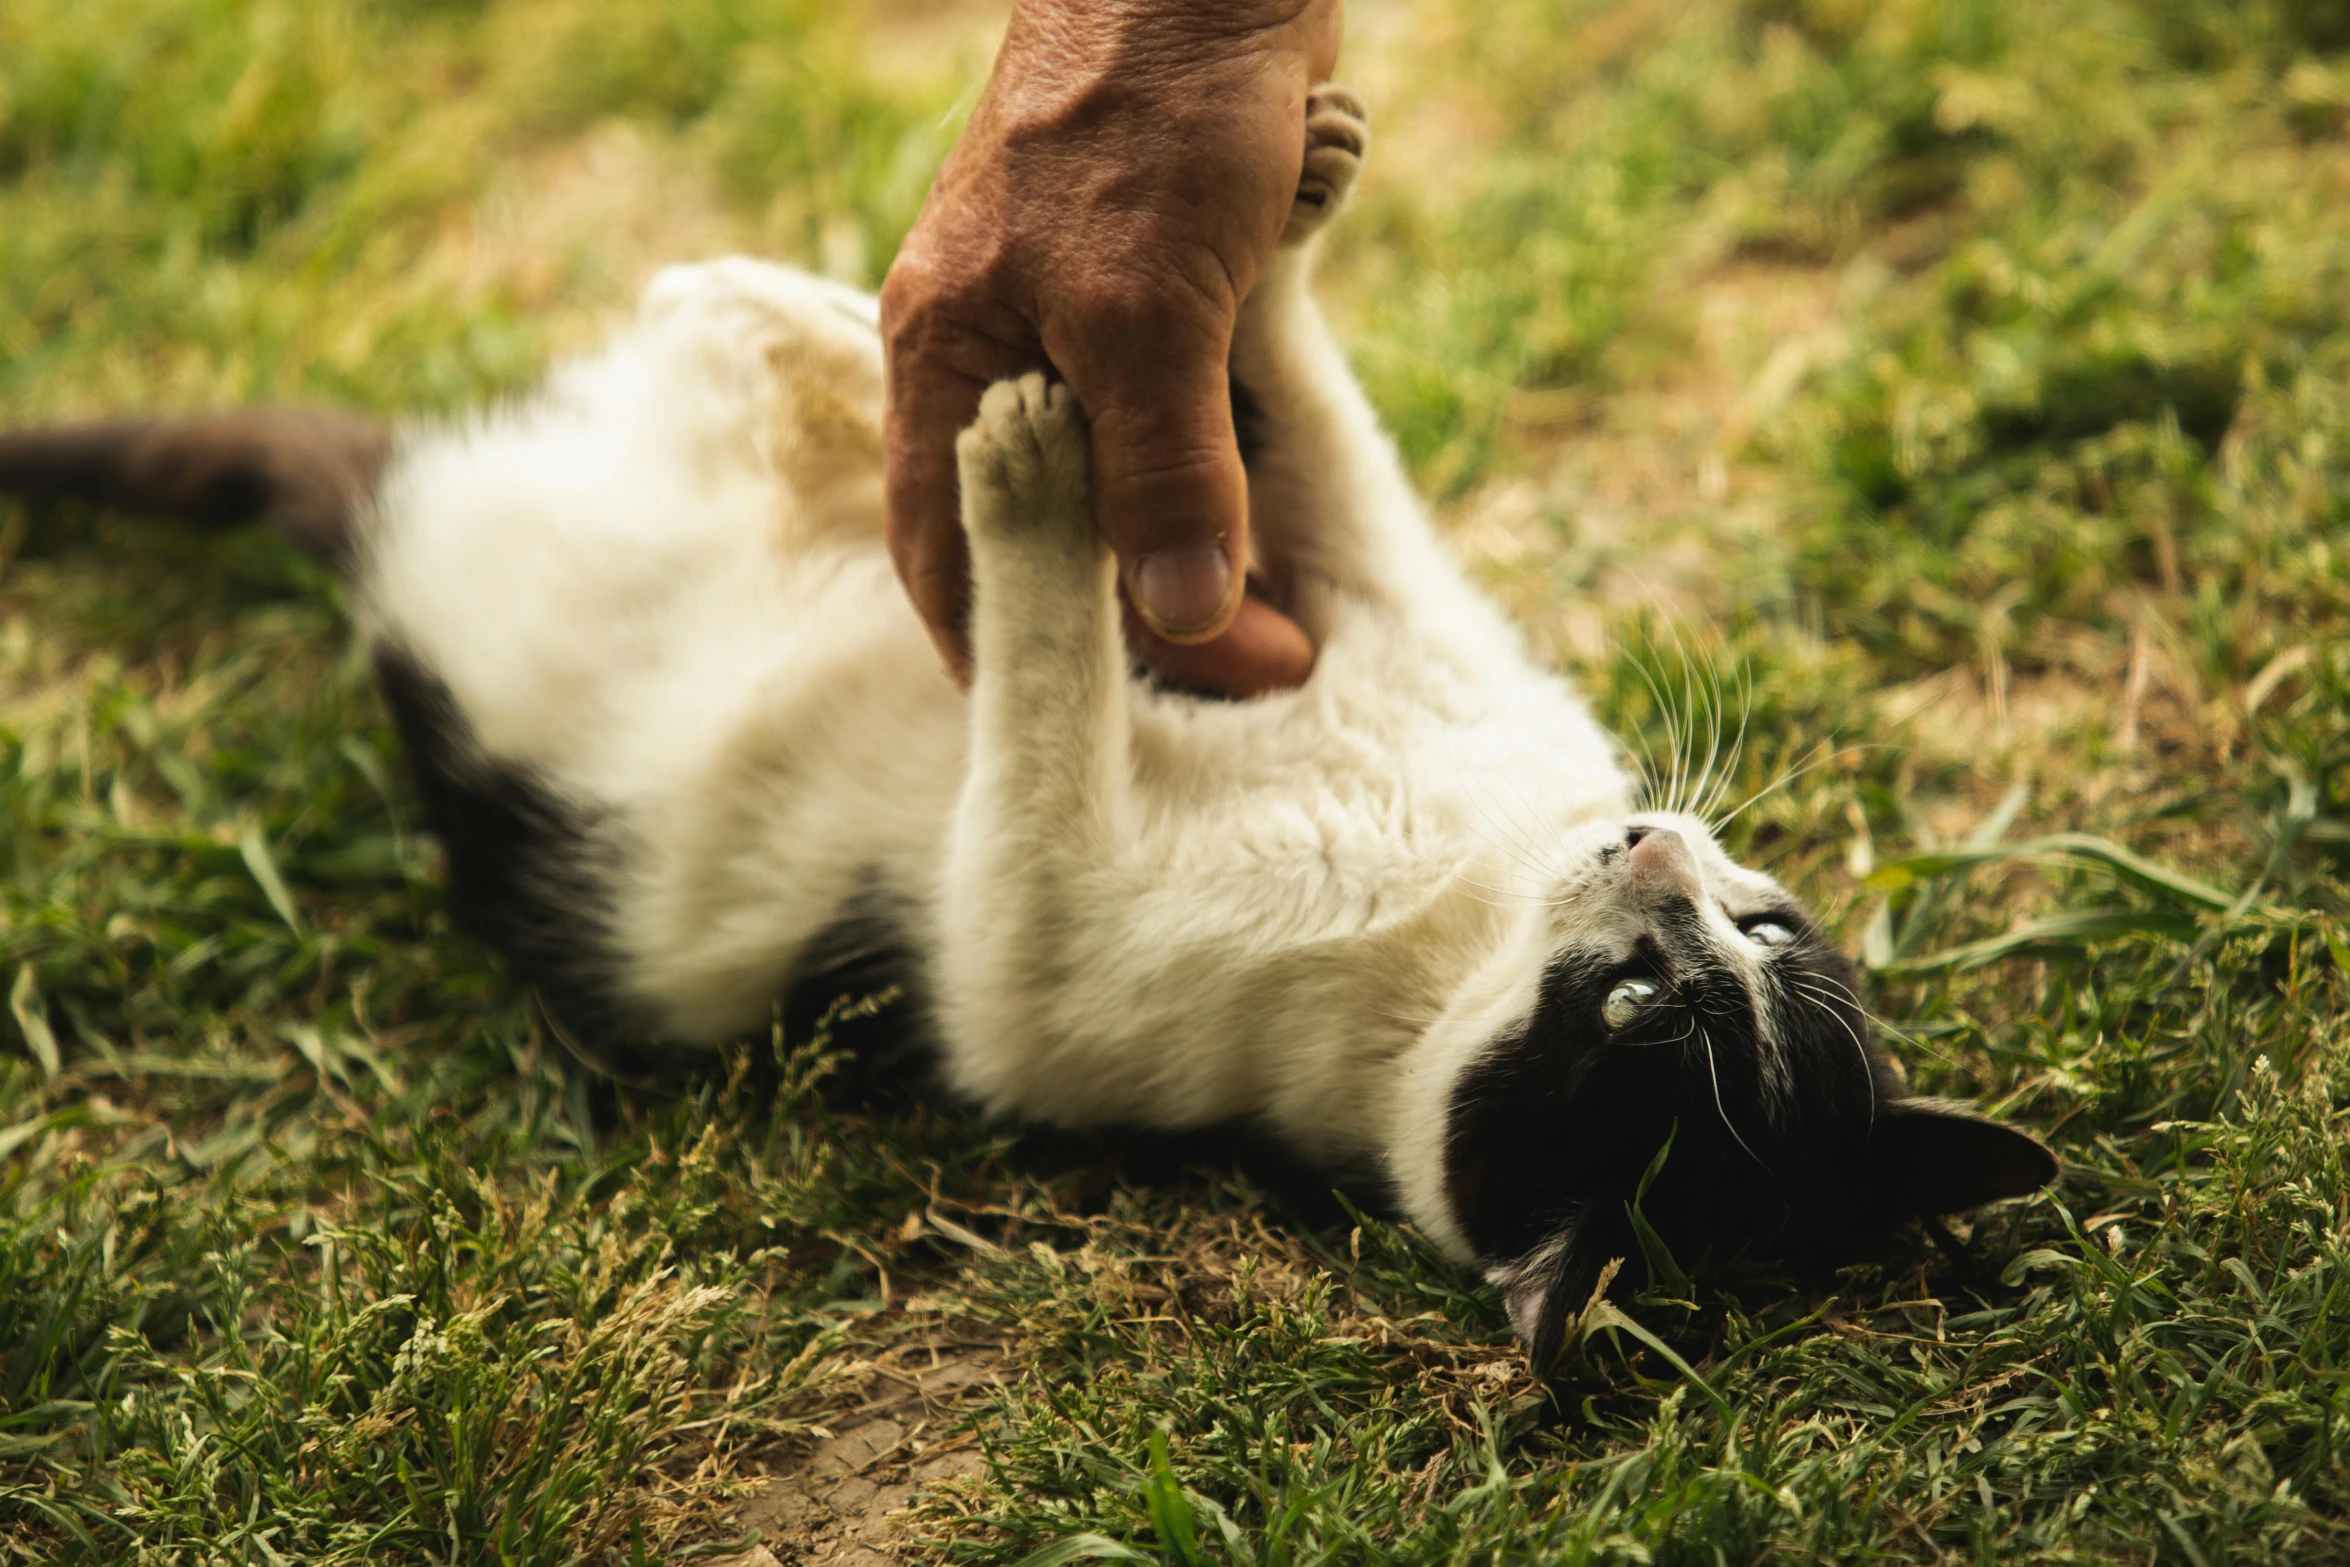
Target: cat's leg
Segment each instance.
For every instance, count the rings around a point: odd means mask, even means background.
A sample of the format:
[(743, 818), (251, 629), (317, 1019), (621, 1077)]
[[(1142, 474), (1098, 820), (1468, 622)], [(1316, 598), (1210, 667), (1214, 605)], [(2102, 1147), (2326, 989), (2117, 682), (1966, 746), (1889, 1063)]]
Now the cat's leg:
[[(957, 453), (975, 585), (970, 742), (935, 918), (934, 993), (949, 1081), (992, 1109), (1067, 1124), (1130, 1122), (1177, 1128), (1269, 1109), (1308, 1146), (1340, 1147), (1372, 1114), (1386, 1078), (1352, 1064), (1392, 1054), (1422, 989), (1424, 873), (1416, 851), (1399, 850), (1384, 812), (1358, 809), (1342, 776), (1361, 734), (1334, 744), (1315, 696), (1226, 705), (1151, 696), (1128, 675), (1112, 559), (1096, 528), (1087, 479), (1085, 426), (1069, 393), (1034, 376), (989, 390)], [(1383, 890), (1364, 894), (1363, 871)]]
[(973, 570), (974, 683), (970, 698), (970, 747), (942, 892), (937, 998), (949, 1049), (949, 1074), (963, 1089), (1001, 1109), (1034, 1110), (1025, 1084), (1037, 1057), (1063, 1029), (1052, 1020), (1091, 937), (1083, 904), (1129, 834), (1128, 686), (1111, 557), (1095, 526), (1083, 419), (1069, 390), (1034, 374), (992, 387), (957, 445), (963, 510)]
[(1237, 415), (1250, 460), (1251, 525), (1258, 571), (1275, 598), (1298, 617), (1318, 643), (1327, 635), (1330, 590), (1378, 601), (1409, 595), (1426, 570), (1426, 552), (1433, 548), (1418, 501), (1312, 298), (1310, 283), (1315, 241), (1340, 212), (1359, 174), (1369, 145), (1367, 118), (1359, 99), (1342, 87), (1323, 86), (1308, 98), (1306, 150), (1298, 192), (1281, 245), (1242, 307), (1230, 356)]
[(1071, 835), (1097, 825), (1096, 813), (1123, 790), (1127, 676), (1109, 551), (1095, 524), (1086, 425), (1069, 388), (1034, 373), (989, 388), (975, 422), (957, 441), (963, 513), (973, 562), (974, 773), (1020, 775), (1019, 794), (990, 817), (1039, 815), (1053, 824), (1047, 856), (1087, 852)]
[(647, 287), (639, 311), (640, 328), (659, 349), (660, 408), (684, 411), (686, 426), (710, 459), (740, 458), (782, 481), (794, 498), (786, 516), (789, 531), (807, 539), (878, 536), (882, 526), (881, 447), (883, 372), (875, 303), (870, 296), (788, 267), (737, 257), (665, 268)]

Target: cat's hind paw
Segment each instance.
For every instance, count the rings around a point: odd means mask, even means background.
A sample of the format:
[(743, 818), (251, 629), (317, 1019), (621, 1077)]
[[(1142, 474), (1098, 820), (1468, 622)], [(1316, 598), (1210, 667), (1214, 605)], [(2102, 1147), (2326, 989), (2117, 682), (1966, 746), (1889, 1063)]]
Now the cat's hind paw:
[(1088, 431), (1081, 411), (1070, 388), (1036, 372), (992, 385), (983, 396), (977, 418), (959, 437), (957, 447), (966, 530), (977, 548), (990, 539), (1054, 540), (1075, 549), (1092, 542), (1095, 534), (1088, 473)]
[(1306, 105), (1306, 146), (1299, 186), (1282, 239), (1283, 245), (1300, 245), (1321, 231), (1338, 212), (1360, 171), (1369, 143), (1368, 112), (1358, 96), (1344, 86), (1325, 84), (1310, 91)]

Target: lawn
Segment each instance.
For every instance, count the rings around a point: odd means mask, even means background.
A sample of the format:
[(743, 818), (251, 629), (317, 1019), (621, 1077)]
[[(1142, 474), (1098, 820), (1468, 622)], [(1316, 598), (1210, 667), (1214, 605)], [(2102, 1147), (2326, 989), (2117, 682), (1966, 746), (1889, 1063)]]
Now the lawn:
[[(1371, 101), (1379, 143), (1324, 270), (1340, 331), (1461, 554), (1662, 773), (1739, 725), (1732, 845), (1796, 886), (1866, 965), (1885, 1044), (1920, 1089), (1972, 1098), (2049, 1136), (2069, 1166), (2056, 1188), (1822, 1281), (1727, 1267), (1625, 1302), (1546, 1396), (1528, 1382), (1493, 1293), (1366, 1209), (1239, 1146), (1026, 1137), (900, 1091), (872, 1053), (886, 993), (693, 1066), (585, 1064), (443, 909), (436, 860), (332, 580), (267, 539), (204, 540), (75, 508), (0, 511), (0, 1548), (35, 1563), (509, 1563), (858, 1560), (850, 1534), (952, 1562), (2337, 1562), (2350, 1539), (2350, 3), (2316, 0), (1354, 0), (1347, 76)], [(983, 74), (1001, 5), (881, 0), (6, 0), (0, 7), (0, 422), (273, 399), (434, 412), (512, 390), (594, 330), (660, 262), (742, 247), (875, 283)]]

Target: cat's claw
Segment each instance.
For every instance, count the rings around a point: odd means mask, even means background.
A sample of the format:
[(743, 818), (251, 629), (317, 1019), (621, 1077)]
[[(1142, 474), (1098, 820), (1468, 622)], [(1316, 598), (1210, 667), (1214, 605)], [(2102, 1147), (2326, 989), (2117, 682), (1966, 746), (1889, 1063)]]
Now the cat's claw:
[(1306, 147), (1299, 186), (1282, 239), (1284, 245), (1300, 245), (1320, 231), (1336, 215), (1358, 175), (1369, 144), (1367, 109), (1351, 90), (1335, 84), (1325, 84), (1310, 91), (1306, 104)]

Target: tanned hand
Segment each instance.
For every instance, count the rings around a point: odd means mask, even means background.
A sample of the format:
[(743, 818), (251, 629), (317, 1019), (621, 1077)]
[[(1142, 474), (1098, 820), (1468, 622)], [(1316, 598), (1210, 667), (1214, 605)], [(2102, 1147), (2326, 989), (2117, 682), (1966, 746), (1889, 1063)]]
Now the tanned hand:
[(1334, 74), (1341, 33), (1339, 0), (1018, 0), (991, 79), (881, 292), (888, 369), (887, 474), (890, 549), (903, 583), (951, 669), (968, 680), (968, 563), (958, 513), (954, 442), (991, 382), (1046, 367), (1069, 384), (1089, 419), (1099, 526), (1119, 558), (1130, 642), (1145, 661), (1184, 685), (1239, 697), (1303, 682), (1315, 652), (1297, 624), (1246, 592), (1248, 501), (1228, 393), (1227, 358), (1238, 309), (1279, 240), (1299, 181), (1307, 89)]

